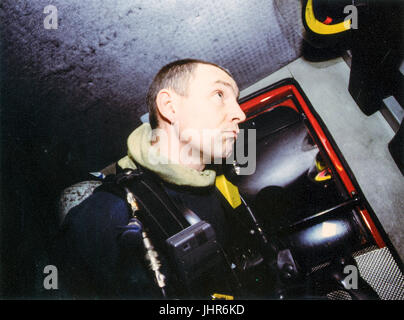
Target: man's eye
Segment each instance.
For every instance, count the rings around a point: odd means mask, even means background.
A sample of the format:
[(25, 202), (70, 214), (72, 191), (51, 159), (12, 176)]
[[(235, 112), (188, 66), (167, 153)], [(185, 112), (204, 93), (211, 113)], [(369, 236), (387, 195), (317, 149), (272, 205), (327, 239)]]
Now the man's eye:
[(221, 98), (223, 98), (224, 95), (222, 91), (219, 91), (216, 93), (217, 95), (218, 96)]

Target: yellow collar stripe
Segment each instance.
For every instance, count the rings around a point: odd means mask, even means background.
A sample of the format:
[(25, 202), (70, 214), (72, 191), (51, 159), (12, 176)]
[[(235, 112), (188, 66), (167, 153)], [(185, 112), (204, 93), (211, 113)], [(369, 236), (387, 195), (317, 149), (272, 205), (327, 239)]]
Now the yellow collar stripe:
[(230, 181), (229, 182), (223, 174), (221, 175), (216, 177), (216, 181), (215, 182), (216, 186), (233, 208), (234, 208), (238, 207), (241, 203), (240, 195), (237, 186), (233, 185)]

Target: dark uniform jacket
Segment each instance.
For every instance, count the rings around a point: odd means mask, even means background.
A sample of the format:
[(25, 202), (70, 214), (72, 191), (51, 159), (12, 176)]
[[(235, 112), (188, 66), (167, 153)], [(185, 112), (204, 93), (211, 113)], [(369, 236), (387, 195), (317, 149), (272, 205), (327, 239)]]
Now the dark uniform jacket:
[[(123, 229), (128, 224), (131, 214), (129, 207), (124, 198), (101, 189), (70, 210), (64, 220), (56, 247), (61, 276), (60, 287), (69, 297), (86, 298), (161, 298), (161, 292), (154, 282), (153, 277), (145, 260), (140, 241), (129, 245), (121, 243), (120, 238)], [(149, 163), (150, 131), (149, 124), (144, 124), (133, 132), (128, 140), (129, 156), (122, 159), (118, 163), (121, 168), (136, 168), (136, 164), (140, 164), (155, 174), (162, 183), (165, 190), (174, 202), (180, 202), (198, 215), (200, 219), (209, 222), (215, 231), (218, 241), (222, 246), (226, 246), (227, 236), (224, 208), (219, 193), (214, 184), (215, 178), (215, 172), (208, 170), (201, 172), (178, 165), (156, 166)], [(162, 265), (162, 270), (169, 278), (172, 273), (168, 268), (166, 252), (159, 252)], [(152, 242), (154, 237), (150, 235)]]

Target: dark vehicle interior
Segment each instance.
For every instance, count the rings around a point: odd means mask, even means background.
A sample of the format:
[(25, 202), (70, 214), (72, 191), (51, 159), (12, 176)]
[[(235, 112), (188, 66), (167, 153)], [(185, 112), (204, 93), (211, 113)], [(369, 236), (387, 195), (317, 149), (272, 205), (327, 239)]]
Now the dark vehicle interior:
[[(329, 273), (327, 282), (327, 268), (338, 269), (339, 259), (353, 260), (353, 256), (356, 252), (370, 250), (378, 245), (384, 246), (383, 242), (366, 227), (366, 220), (361, 217), (368, 206), (357, 190), (349, 192), (330, 157), (331, 151), (324, 148), (324, 140), (317, 135), (296, 97), (291, 92), (278, 96), (271, 95), (271, 91), (294, 84), (293, 80), (285, 79), (269, 88), (244, 99), (241, 105), (247, 108), (247, 119), (240, 127), (245, 130), (255, 129), (257, 154), (256, 171), (251, 175), (237, 175), (230, 167), (227, 175), (237, 187), (262, 224), (262, 229), (277, 239), (283, 249), (291, 253), (284, 262), (278, 252), (278, 267), (283, 268), (288, 265), (291, 272), (284, 272), (289, 278), (306, 276), (306, 280), (322, 278), (322, 283), (327, 283), (322, 294), (327, 294), (332, 287), (332, 280), (336, 273)], [(363, 279), (363, 297), (370, 299), (378, 297)], [(258, 95), (264, 103), (251, 106), (246, 104)], [(321, 296), (321, 290), (317, 292), (303, 293), (299, 298)], [(334, 291), (338, 286), (338, 279), (334, 284)], [(307, 290), (307, 283), (299, 284)], [(299, 291), (293, 286), (294, 294)], [(265, 93), (270, 99), (265, 99)], [(323, 124), (322, 129), (327, 130)], [(342, 279), (342, 268), (340, 274)]]

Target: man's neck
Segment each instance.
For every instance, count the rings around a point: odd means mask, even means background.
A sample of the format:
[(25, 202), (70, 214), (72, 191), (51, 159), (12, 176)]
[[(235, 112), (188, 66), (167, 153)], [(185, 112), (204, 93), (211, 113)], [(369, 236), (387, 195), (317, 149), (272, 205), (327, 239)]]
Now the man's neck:
[(155, 131), (158, 137), (157, 139), (152, 139), (152, 146), (156, 148), (159, 152), (161, 156), (165, 157), (173, 163), (180, 164), (187, 167), (194, 169), (198, 171), (203, 171), (205, 168), (205, 164), (203, 160), (203, 157), (200, 152), (195, 150), (191, 148), (190, 144), (180, 140), (178, 133), (174, 127), (175, 126), (168, 125)]

